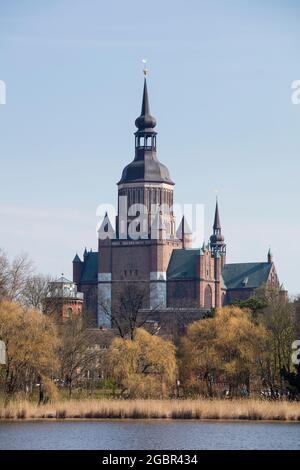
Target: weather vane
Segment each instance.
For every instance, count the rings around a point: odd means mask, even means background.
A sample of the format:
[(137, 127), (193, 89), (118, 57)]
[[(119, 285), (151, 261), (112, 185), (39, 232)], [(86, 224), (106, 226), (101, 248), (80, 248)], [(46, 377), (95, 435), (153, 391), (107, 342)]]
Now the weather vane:
[(144, 63), (143, 74), (146, 76), (148, 72), (147, 66), (146, 68), (147, 60), (148, 59), (142, 59), (143, 65)]

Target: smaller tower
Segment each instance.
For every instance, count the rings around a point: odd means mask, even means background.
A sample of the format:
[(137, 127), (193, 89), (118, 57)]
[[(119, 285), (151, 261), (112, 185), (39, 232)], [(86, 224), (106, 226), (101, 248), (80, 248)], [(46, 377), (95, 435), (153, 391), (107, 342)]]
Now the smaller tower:
[[(56, 280), (48, 283), (48, 292), (43, 302), (43, 307), (44, 313), (48, 314), (57, 315), (59, 320), (65, 321), (77, 315), (81, 315), (83, 311), (84, 294), (77, 291), (77, 287), (76, 284), (66, 278), (63, 275)], [(80, 262), (79, 256), (78, 258)]]
[(218, 204), (218, 198), (216, 198), (216, 202), (215, 213), (213, 228), (213, 233), (210, 238), (210, 244), (211, 250), (214, 255), (217, 253), (221, 256), (222, 262), (222, 267), (223, 267), (226, 261), (226, 246), (224, 237), (222, 234)]
[(79, 257), (77, 253), (73, 260), (73, 282), (78, 286), (80, 282), (82, 271), (82, 270), (84, 264)]
[(274, 263), (273, 262), (273, 255), (271, 251), (271, 248), (269, 248), (267, 256), (267, 262), (270, 264)]

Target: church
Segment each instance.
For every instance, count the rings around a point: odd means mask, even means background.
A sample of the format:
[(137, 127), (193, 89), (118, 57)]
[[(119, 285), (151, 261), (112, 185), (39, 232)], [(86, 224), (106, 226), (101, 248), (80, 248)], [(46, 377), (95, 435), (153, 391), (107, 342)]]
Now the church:
[(222, 232), (218, 201), (217, 199), (210, 240), (200, 248), (192, 248), (192, 233), (184, 216), (177, 226), (173, 209), (173, 197), (174, 183), (171, 178), (168, 168), (159, 161), (157, 155), (157, 143), (156, 120), (150, 112), (147, 81), (145, 76), (142, 101), (141, 114), (136, 120), (135, 145), (135, 157), (123, 170), (118, 184), (118, 207), (115, 230), (106, 214), (99, 230), (98, 251), (84, 251), (82, 260), (77, 253), (73, 261), (73, 281), (78, 291), (83, 293), (85, 310), (91, 312), (98, 327), (110, 328), (111, 324), (109, 312), (113, 310), (123, 285), (134, 289), (138, 286), (143, 286), (144, 295), (142, 309), (165, 312), (170, 315), (177, 309), (192, 309), (197, 312), (206, 312), (238, 300), (245, 300), (253, 296), (256, 289), (264, 285), (280, 285), (270, 249), (264, 262), (234, 263), (227, 263), (226, 243)]

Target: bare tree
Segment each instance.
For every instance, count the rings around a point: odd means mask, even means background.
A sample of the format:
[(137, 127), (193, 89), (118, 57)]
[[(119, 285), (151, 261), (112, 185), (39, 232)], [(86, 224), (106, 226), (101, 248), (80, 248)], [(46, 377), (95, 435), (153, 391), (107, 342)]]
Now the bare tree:
[(2, 298), (7, 297), (8, 293), (9, 280), (9, 276), (10, 268), (9, 261), (5, 252), (1, 249), (0, 250), (0, 298)]
[(295, 335), (296, 339), (300, 339), (300, 294), (295, 298), (294, 302), (295, 316), (295, 324), (296, 322), (295, 329)]
[(147, 285), (142, 283), (124, 283), (119, 288), (114, 290), (114, 298), (111, 306), (104, 300), (100, 302), (100, 306), (105, 314), (111, 322), (112, 328), (116, 329), (121, 337), (133, 339), (135, 330), (144, 326), (159, 308), (161, 304), (157, 304), (154, 308), (147, 308), (149, 296), (149, 290)]
[(23, 292), (28, 279), (33, 273), (33, 263), (29, 258), (27, 254), (23, 253), (14, 258), (14, 259), (10, 265), (9, 273), (8, 294), (8, 298), (13, 301), (21, 301)]
[(28, 255), (23, 253), (14, 258), (10, 263), (6, 254), (3, 250), (0, 250), (0, 297), (5, 298), (12, 301), (16, 301), (21, 303), (23, 293), (29, 277), (33, 275), (33, 264)]
[(28, 276), (28, 277), (25, 281), (20, 297), (21, 304), (28, 308), (35, 308), (41, 311), (45, 311), (51, 306), (45, 303), (45, 299), (49, 298), (51, 291), (51, 287), (50, 282), (54, 280), (50, 276), (39, 274)]
[(57, 309), (57, 305), (53, 306), (53, 302), (49, 302), (45, 303), (45, 299), (49, 297), (51, 287), (50, 282), (52, 280), (50, 276), (35, 273), (32, 262), (26, 254), (21, 254), (14, 258), (12, 262), (10, 262), (5, 252), (0, 249), (0, 299), (6, 299), (12, 301), (17, 302), (26, 309), (35, 308), (45, 313), (49, 313), (45, 310), (49, 309), (52, 311)]
[(61, 376), (62, 381), (67, 387), (69, 391), (69, 395), (71, 398), (73, 389), (83, 380), (87, 370), (89, 370), (95, 364), (96, 358), (98, 353), (94, 346), (92, 332), (88, 329), (88, 325), (85, 318), (80, 315), (74, 315), (60, 325), (59, 328), (60, 344), (59, 353)]
[(287, 373), (291, 372), (292, 365), (291, 360), (291, 346), (296, 337), (297, 325), (295, 311), (295, 305), (290, 302), (281, 288), (264, 286), (258, 293), (266, 303), (266, 307), (258, 311), (256, 318), (257, 322), (265, 327), (269, 333), (269, 337), (265, 359), (261, 366), (264, 383), (270, 388), (272, 398), (276, 396), (277, 391), (284, 393), (285, 384), (282, 374), (283, 369)]

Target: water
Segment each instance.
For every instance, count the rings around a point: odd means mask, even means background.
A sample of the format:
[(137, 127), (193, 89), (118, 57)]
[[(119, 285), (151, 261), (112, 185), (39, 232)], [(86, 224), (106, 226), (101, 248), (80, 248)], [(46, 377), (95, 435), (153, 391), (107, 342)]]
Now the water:
[(68, 450), (79, 449), (141, 450), (188, 449), (300, 449), (300, 423), (220, 422), (187, 421), (183, 420), (169, 421), (162, 420), (137, 421), (59, 421), (51, 422), (47, 421), (29, 422), (0, 422), (0, 450), (17, 449), (64, 449)]

